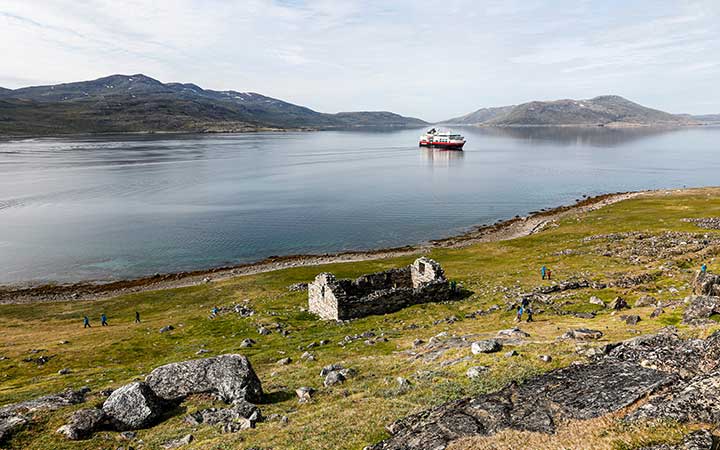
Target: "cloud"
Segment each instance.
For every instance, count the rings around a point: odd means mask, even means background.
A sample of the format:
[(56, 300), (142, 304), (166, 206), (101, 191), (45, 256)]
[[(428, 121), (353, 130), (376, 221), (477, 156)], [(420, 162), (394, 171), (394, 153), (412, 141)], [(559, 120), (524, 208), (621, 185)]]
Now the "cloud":
[(3, 56), (0, 85), (16, 88), (25, 83), (54, 83), (94, 78), (114, 73), (143, 73), (167, 81), (193, 82), (209, 88), (260, 92), (329, 112), (352, 109), (386, 109), (430, 119), (442, 119), (485, 106), (511, 104), (538, 98), (590, 97), (608, 92), (620, 92), (633, 99), (673, 110), (692, 110), (694, 105), (708, 113), (707, 98), (714, 96), (720, 112), (720, 97), (710, 80), (720, 74), (720, 7), (716, 0), (635, 0), (623, 3), (561, 0), (549, 3), (538, 0), (399, 0), (391, 2), (375, 0), (174, 0), (140, 1), (0, 0), (0, 46)]

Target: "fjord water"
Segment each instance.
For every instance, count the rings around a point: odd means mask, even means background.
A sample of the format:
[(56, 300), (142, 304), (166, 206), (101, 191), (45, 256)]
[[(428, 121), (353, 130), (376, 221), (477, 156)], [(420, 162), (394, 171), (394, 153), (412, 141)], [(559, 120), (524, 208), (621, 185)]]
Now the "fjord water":
[(228, 135), (138, 135), (0, 140), (0, 283), (95, 280), (107, 280), (249, 262), (269, 256), (391, 247), (459, 234), (477, 224), (485, 224), (543, 208), (570, 203), (584, 195), (630, 190), (718, 185), (720, 128), (693, 128), (674, 130), (578, 128), (534, 128), (496, 129), (462, 128), (468, 142), (464, 152), (422, 149), (416, 147), (420, 130), (382, 131), (341, 131)]

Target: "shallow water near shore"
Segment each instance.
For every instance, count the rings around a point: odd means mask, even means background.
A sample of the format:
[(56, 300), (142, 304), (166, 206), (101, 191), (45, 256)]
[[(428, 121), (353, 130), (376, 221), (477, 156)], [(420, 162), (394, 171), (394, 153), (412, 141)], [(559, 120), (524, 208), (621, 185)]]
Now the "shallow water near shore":
[(499, 129), (461, 128), (468, 141), (464, 152), (423, 149), (416, 147), (421, 130), (266, 133), (235, 135), (136, 135), (0, 140), (0, 283), (96, 280), (108, 280), (250, 262), (269, 256), (392, 247), (460, 234), (473, 226), (571, 202), (586, 195), (620, 191), (718, 184), (720, 128), (693, 128), (673, 130), (578, 128), (533, 128)]

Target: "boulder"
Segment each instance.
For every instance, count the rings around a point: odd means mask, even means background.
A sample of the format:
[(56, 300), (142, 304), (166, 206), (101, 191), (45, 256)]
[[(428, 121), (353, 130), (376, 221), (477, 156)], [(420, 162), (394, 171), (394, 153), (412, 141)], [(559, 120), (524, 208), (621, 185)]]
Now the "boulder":
[(664, 311), (662, 307), (658, 307), (653, 310), (654, 311), (650, 314), (650, 318), (654, 318), (664, 313)]
[(709, 322), (709, 318), (714, 314), (720, 314), (720, 297), (701, 296), (691, 296), (686, 298), (685, 301), (688, 305), (683, 316), (683, 324), (700, 325)]
[(637, 307), (657, 306), (657, 299), (651, 296), (642, 296), (636, 301), (634, 306)]
[(257, 342), (250, 338), (247, 338), (243, 340), (240, 345), (241, 348), (247, 348), (251, 347)]
[(275, 363), (278, 365), (286, 365), (291, 364), (292, 360), (292, 359), (288, 357), (280, 359)]
[(0, 444), (13, 434), (31, 423), (32, 413), (45, 410), (53, 411), (64, 407), (81, 403), (85, 401), (85, 396), (91, 389), (84, 387), (78, 390), (73, 390), (69, 389), (60, 393), (52, 394), (23, 402), (7, 405), (0, 408)]
[(143, 382), (135, 382), (124, 386), (114, 391), (104, 402), (102, 409), (109, 419), (116, 430), (133, 430), (145, 428), (154, 424), (160, 417), (163, 411), (162, 401), (156, 395), (149, 385)]
[(522, 330), (518, 326), (510, 329), (501, 330), (497, 333), (497, 337), (500, 338), (506, 337), (509, 338), (526, 338), (530, 337), (530, 334)]
[(699, 271), (696, 274), (692, 282), (693, 293), (700, 296), (720, 296), (720, 275), (711, 274), (711, 273)]
[(468, 368), (466, 372), (466, 376), (471, 379), (476, 378), (487, 372), (489, 368), (486, 366), (474, 366), (469, 368)]
[(549, 355), (539, 355), (538, 359), (539, 358), (542, 361), (548, 363), (552, 361), (552, 357)]
[(159, 329), (159, 333), (166, 333), (171, 331), (174, 330), (174, 326), (170, 325), (166, 325), (168, 326), (164, 326)]
[(341, 364), (337, 363), (333, 364), (331, 364), (323, 367), (321, 370), (320, 375), (322, 377), (326, 377), (330, 372), (337, 371), (345, 369), (344, 368)]
[(312, 401), (312, 397), (315, 392), (315, 389), (311, 387), (298, 387), (295, 392), (298, 397), (298, 403), (308, 403)]
[(194, 436), (192, 434), (188, 434), (180, 438), (177, 438), (169, 440), (162, 444), (163, 449), (172, 449), (179, 448), (183, 446), (188, 445), (194, 440)]
[(583, 328), (573, 329), (569, 330), (564, 334), (560, 337), (563, 339), (590, 340), (593, 339), (600, 339), (603, 335), (602, 331)]
[(591, 296), (588, 303), (600, 306), (605, 307), (605, 302), (599, 298), (595, 296)]
[(629, 325), (637, 325), (637, 324), (641, 319), (639, 315), (623, 315), (619, 317), (624, 322)]
[(256, 406), (248, 402), (242, 400), (228, 408), (211, 408), (198, 411), (187, 416), (185, 421), (194, 426), (201, 424), (215, 425), (219, 425), (224, 432), (236, 432), (245, 429), (254, 428), (257, 422), (262, 421), (262, 415), (260, 409)]
[(146, 378), (146, 382), (159, 397), (166, 400), (181, 400), (190, 394), (214, 394), (227, 403), (243, 400), (257, 402), (261, 400), (263, 393), (260, 381), (254, 371), (248, 359), (244, 356), (236, 354), (228, 354), (209, 358), (192, 360), (164, 365), (153, 370)]
[(612, 302), (607, 305), (608, 308), (617, 311), (619, 311), (623, 309), (628, 309), (629, 307), (628, 302), (627, 304), (626, 300), (621, 297), (616, 297)]
[(102, 409), (96, 408), (87, 408), (76, 411), (70, 418), (67, 424), (60, 427), (56, 432), (63, 435), (70, 440), (76, 440), (85, 439), (89, 437), (96, 431), (107, 425), (108, 417)]
[(328, 387), (344, 383), (346, 377), (339, 371), (332, 371), (326, 375), (324, 382), (324, 387)]
[(474, 342), (471, 346), (471, 350), (473, 354), (490, 353), (497, 352), (502, 349), (502, 344), (498, 340), (494, 339), (485, 340)]

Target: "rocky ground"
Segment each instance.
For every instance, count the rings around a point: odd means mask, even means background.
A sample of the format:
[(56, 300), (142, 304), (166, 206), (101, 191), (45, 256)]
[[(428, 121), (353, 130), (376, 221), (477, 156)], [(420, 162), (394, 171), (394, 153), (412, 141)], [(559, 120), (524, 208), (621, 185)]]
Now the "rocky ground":
[[(531, 235), (509, 240), (477, 240), (422, 250), (442, 263), (448, 276), (470, 292), (465, 299), (412, 306), (394, 313), (341, 322), (322, 322), (307, 312), (306, 282), (324, 270), (347, 278), (408, 264), (416, 255), (278, 270), (203, 282), (180, 288), (134, 292), (106, 299), (0, 304), (0, 446), (14, 449), (127, 448), (352, 449), (714, 449), (719, 442), (713, 427), (720, 423), (720, 404), (717, 400), (720, 349), (720, 268), (717, 231), (702, 227), (704, 218), (720, 217), (720, 188), (645, 194), (590, 210), (567, 210), (540, 225), (533, 223)], [(533, 309), (535, 322), (514, 323), (515, 308), (525, 300)], [(553, 280), (539, 278), (540, 266), (552, 268)], [(107, 314), (111, 326), (99, 327), (99, 313)], [(92, 328), (82, 328), (82, 316), (90, 315)], [(142, 323), (134, 323), (134, 311), (141, 312)], [(702, 262), (709, 272), (697, 274)]]

